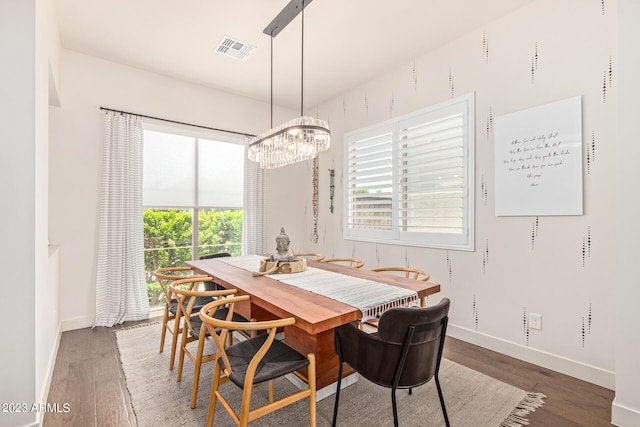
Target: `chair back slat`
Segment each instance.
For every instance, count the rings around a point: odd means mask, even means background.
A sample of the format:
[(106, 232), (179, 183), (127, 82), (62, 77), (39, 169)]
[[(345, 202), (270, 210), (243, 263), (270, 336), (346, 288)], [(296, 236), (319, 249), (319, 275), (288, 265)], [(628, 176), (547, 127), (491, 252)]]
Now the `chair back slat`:
[[(309, 398), (310, 408), (310, 425), (315, 426), (316, 421), (315, 398), (315, 356), (309, 353), (306, 358), (287, 345), (275, 340), (278, 328), (295, 324), (294, 318), (252, 322), (236, 322), (232, 320), (236, 302), (248, 301), (250, 296), (245, 295), (230, 297), (212, 302), (204, 306), (199, 313), (200, 318), (216, 344), (217, 348), (207, 425), (214, 425), (216, 402), (219, 400), (237, 425), (246, 426), (250, 421), (304, 398)], [(301, 369), (308, 367), (308, 387), (274, 401), (273, 388), (273, 379)], [(242, 389), (242, 401), (239, 415), (231, 406), (219, 388), (220, 384), (229, 379)], [(254, 385), (269, 380), (269, 403), (253, 408), (251, 404), (251, 396)], [(223, 345), (230, 330), (247, 330), (251, 331), (266, 330), (265, 334), (258, 335), (228, 347)], [(225, 304), (229, 313), (222, 319), (216, 313)], [(238, 367), (233, 366), (234, 361), (238, 361)], [(275, 346), (274, 351), (269, 351)], [(261, 364), (264, 358), (265, 363)]]
[(364, 266), (364, 262), (362, 260), (355, 258), (345, 257), (342, 257), (338, 258), (333, 258), (323, 259), (322, 262), (344, 264), (348, 265), (349, 267), (356, 268), (361, 268)]
[(191, 321), (191, 316), (198, 297), (222, 298), (226, 296), (235, 294), (237, 292), (235, 289), (227, 290), (198, 290), (196, 285), (212, 280), (212, 277), (206, 276), (194, 276), (187, 278), (173, 281), (169, 287), (171, 293), (177, 301), (176, 319), (184, 318), (185, 323), (188, 331), (192, 331), (193, 327)]
[(233, 372), (231, 364), (225, 350), (225, 343), (228, 339), (228, 334), (232, 333), (233, 328), (221, 328), (215, 325), (219, 319), (215, 319), (215, 315), (218, 310), (224, 307), (228, 308), (224, 323), (229, 324), (233, 324), (232, 320), (236, 302), (250, 300), (248, 295), (239, 296), (226, 298), (224, 301), (218, 300), (204, 306), (199, 313), (200, 318), (203, 322), (203, 324), (215, 343), (217, 349), (216, 358), (223, 358), (225, 369), (225, 374), (228, 376)]
[(194, 273), (191, 267), (187, 266), (181, 266), (177, 267), (168, 267), (160, 268), (154, 271), (154, 275), (165, 297), (167, 305), (173, 297), (173, 295), (170, 291), (169, 286), (172, 281), (190, 277), (208, 277), (205, 275), (198, 275)]
[(404, 277), (414, 279), (412, 280), (428, 281), (430, 277), (429, 273), (423, 270), (415, 268), (407, 267), (380, 267), (370, 270), (376, 272), (399, 273), (403, 273)]
[(319, 253), (305, 252), (298, 252), (294, 251), (294, 256), (299, 257), (300, 257), (315, 261), (323, 261), (325, 258), (325, 256)]

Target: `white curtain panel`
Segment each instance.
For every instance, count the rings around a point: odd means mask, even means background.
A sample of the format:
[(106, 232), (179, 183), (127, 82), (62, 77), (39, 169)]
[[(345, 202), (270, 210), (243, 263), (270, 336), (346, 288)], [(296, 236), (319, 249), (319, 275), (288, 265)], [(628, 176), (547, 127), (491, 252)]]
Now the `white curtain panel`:
[(96, 294), (96, 326), (111, 326), (128, 321), (142, 320), (148, 318), (149, 310), (144, 264), (143, 218), (142, 200), (143, 192), (142, 180), (143, 176), (143, 131), (140, 117), (105, 110), (104, 123), (103, 167), (99, 224)]
[(249, 139), (246, 140), (245, 149), (244, 185), (243, 246), (243, 255), (254, 254), (263, 254), (265, 246), (265, 214), (263, 194), (264, 184), (264, 174), (258, 163), (248, 160), (247, 151)]

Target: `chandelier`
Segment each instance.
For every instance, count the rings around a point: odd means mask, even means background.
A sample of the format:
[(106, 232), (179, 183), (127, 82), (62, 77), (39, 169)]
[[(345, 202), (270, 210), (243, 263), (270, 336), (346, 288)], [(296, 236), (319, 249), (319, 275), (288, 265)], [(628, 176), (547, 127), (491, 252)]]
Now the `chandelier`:
[[(304, 45), (304, 9), (312, 0), (292, 0), (267, 27), (263, 32), (271, 37), (271, 129), (255, 137), (249, 142), (248, 153), (249, 160), (258, 162), (262, 168), (268, 169), (280, 167), (315, 158), (319, 152), (327, 150), (330, 146), (330, 134), (329, 127), (326, 121), (303, 115), (303, 105)], [(301, 104), (300, 117), (289, 121), (277, 127), (273, 128), (273, 38), (301, 11), (302, 13), (301, 96)]]

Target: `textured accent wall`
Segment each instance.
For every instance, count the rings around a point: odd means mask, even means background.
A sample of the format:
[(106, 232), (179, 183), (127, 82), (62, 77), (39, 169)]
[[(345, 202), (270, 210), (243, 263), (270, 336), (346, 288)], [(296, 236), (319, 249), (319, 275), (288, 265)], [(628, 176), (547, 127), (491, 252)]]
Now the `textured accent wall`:
[[(319, 118), (331, 118), (332, 149), (320, 156), (320, 170), (335, 168), (335, 213), (329, 214), (329, 176), (320, 174), (320, 211), (318, 222), (321, 233), (318, 242), (303, 249), (335, 256), (352, 256), (365, 260), (365, 268), (387, 265), (408, 265), (430, 272), (432, 282), (440, 283), (443, 291), (428, 300), (434, 304), (443, 296), (451, 297), (450, 329), (472, 341), (612, 388), (614, 364), (613, 337), (614, 314), (613, 287), (613, 186), (616, 80), (616, 1), (540, 0), (512, 14), (472, 32), (434, 51), (424, 52), (385, 75), (354, 88), (335, 99), (315, 107)], [(343, 134), (471, 92), (476, 93), (475, 144), (475, 251), (469, 252), (398, 246), (344, 240), (342, 236), (343, 218)], [(494, 118), (501, 115), (579, 95), (583, 98), (583, 172), (584, 216), (496, 217), (494, 211)], [(270, 214), (271, 229), (291, 221), (303, 221), (301, 241), (311, 242), (313, 219), (303, 213), (305, 201), (294, 200)], [(294, 171), (274, 171), (269, 179), (274, 188), (285, 183)], [(542, 314), (542, 331), (529, 328), (528, 313)], [(302, 173), (300, 179), (312, 180), (310, 175)], [(300, 196), (310, 201), (311, 193)]]

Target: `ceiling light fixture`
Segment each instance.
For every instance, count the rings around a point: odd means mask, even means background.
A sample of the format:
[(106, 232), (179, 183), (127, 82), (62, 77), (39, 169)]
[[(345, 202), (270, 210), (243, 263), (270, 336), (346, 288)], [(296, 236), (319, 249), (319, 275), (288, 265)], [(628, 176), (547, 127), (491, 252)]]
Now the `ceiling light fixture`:
[[(271, 169), (315, 158), (319, 152), (327, 150), (330, 146), (330, 132), (327, 122), (304, 115), (303, 91), (304, 57), (304, 9), (312, 0), (292, 0), (266, 28), (263, 32), (271, 37), (271, 129), (249, 141), (248, 158), (253, 161), (258, 162), (262, 168)], [(301, 106), (300, 117), (289, 121), (275, 128), (273, 126), (273, 38), (300, 12), (302, 13), (301, 68)]]

